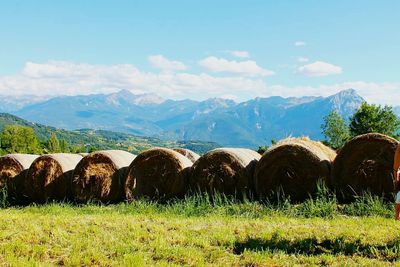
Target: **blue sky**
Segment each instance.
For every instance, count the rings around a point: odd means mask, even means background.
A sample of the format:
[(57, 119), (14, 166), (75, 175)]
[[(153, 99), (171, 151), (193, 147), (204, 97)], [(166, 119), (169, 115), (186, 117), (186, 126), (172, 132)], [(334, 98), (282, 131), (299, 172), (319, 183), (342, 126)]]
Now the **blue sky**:
[(228, 97), (240, 101), (259, 96), (280, 95), (284, 96), (327, 95), (352, 86), (369, 101), (384, 104), (396, 104), (400, 99), (400, 77), (399, 73), (400, 51), (400, 1), (260, 1), (187, 1), (181, 0), (165, 1), (93, 1), (32, 1), (3, 1), (0, 5), (0, 94), (74, 94), (105, 93), (122, 89), (128, 89), (135, 93), (156, 93), (166, 97), (203, 99), (209, 97)]

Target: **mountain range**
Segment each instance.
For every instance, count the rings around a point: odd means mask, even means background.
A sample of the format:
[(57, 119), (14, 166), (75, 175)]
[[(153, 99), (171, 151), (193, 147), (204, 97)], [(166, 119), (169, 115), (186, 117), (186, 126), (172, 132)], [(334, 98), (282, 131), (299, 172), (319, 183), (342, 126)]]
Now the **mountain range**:
[[(162, 97), (152, 94), (134, 95), (130, 91), (124, 90), (109, 94), (98, 94), (79, 96), (59, 96), (29, 103), (19, 104), (18, 108), (10, 109), (10, 101), (5, 97), (1, 97), (0, 104), (0, 110), (11, 113), (27, 120), (69, 130), (84, 129), (98, 129), (175, 140), (198, 140), (215, 142), (227, 146), (233, 146), (255, 148), (261, 145), (266, 145), (273, 139), (279, 139), (289, 136), (299, 136), (306, 135), (314, 139), (322, 139), (321, 126), (324, 117), (332, 110), (337, 110), (344, 118), (348, 119), (364, 100), (354, 89), (347, 89), (327, 97), (316, 97), (312, 96), (283, 98), (278, 96), (263, 98), (256, 98), (245, 102), (237, 103), (232, 100), (217, 98), (208, 99), (204, 101), (163, 99)], [(400, 114), (400, 108), (396, 107), (396, 111)]]

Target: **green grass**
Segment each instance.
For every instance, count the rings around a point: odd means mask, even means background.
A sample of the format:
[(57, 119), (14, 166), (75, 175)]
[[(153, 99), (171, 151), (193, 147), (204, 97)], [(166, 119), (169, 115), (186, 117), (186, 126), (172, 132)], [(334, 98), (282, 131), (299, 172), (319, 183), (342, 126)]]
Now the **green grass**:
[(400, 256), (400, 223), (393, 220), (393, 204), (384, 200), (367, 194), (358, 198), (354, 203), (346, 205), (338, 205), (335, 196), (322, 187), (316, 197), (299, 204), (291, 204), (289, 199), (282, 197), (261, 203), (256, 201), (241, 201), (217, 195), (211, 198), (206, 195), (199, 195), (164, 203), (141, 200), (131, 203), (122, 203), (115, 205), (98, 205), (92, 204), (78, 206), (66, 203), (50, 203), (42, 206), (10, 207), (0, 209), (0, 263), (10, 266), (51, 266), (56, 265), (79, 266), (142, 266), (147, 265), (240, 266), (345, 265), (356, 265), (375, 266), (396, 264)]
[(154, 203), (139, 202), (135, 204), (124, 204), (105, 206), (88, 205), (79, 207), (66, 204), (50, 204), (42, 206), (30, 206), (22, 208), (9, 208), (0, 210), (0, 262), (13, 266), (38, 265), (65, 265), (70, 266), (93, 265), (105, 266), (138, 265), (246, 265), (250, 266), (308, 264), (325, 265), (392, 265), (400, 256), (400, 224), (392, 219), (379, 216), (356, 217), (337, 215), (330, 219), (314, 217), (309, 218), (278, 214), (269, 214), (255, 204), (234, 204), (222, 207), (213, 208), (213, 212), (204, 212), (208, 210), (200, 205), (198, 210), (191, 204), (158, 205)]

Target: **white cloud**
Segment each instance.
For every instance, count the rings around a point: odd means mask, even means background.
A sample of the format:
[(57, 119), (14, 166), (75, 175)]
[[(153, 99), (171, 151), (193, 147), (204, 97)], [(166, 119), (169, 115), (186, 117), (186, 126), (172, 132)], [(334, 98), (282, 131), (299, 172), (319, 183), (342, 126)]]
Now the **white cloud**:
[(302, 41), (296, 41), (294, 44), (294, 46), (298, 47), (302, 46), (306, 46), (306, 42)]
[(124, 89), (130, 90), (134, 93), (155, 93), (167, 98), (195, 98), (202, 99), (210, 97), (217, 97), (228, 94), (260, 94), (266, 87), (265, 82), (260, 79), (244, 77), (215, 77), (211, 75), (203, 73), (197, 74), (165, 72), (158, 73), (146, 72), (141, 71), (133, 65), (128, 64), (112, 65), (96, 65), (58, 61), (50, 61), (46, 63), (37, 63), (27, 62), (21, 72), (17, 74), (8, 76), (0, 76), (0, 95), (24, 95), (28, 94), (41, 95), (71, 95), (101, 93), (109, 93)]
[(179, 61), (176, 61), (170, 60), (165, 57), (161, 55), (153, 55), (148, 57), (148, 61), (149, 61), (151, 65), (164, 71), (179, 71), (186, 70), (187, 68), (185, 64)]
[(312, 77), (317, 77), (331, 75), (337, 74), (341, 74), (342, 72), (342, 68), (338, 66), (328, 63), (320, 61), (316, 61), (316, 62), (305, 65), (298, 68), (297, 72), (304, 75)]
[(199, 62), (200, 65), (210, 71), (215, 72), (228, 72), (241, 74), (253, 76), (270, 76), (274, 74), (274, 72), (270, 70), (265, 69), (257, 65), (255, 61), (250, 60), (244, 61), (234, 61), (236, 60), (230, 61), (223, 58), (219, 58), (211, 56), (204, 59)]
[(241, 58), (248, 58), (250, 57), (250, 53), (247, 51), (229, 51), (230, 54), (236, 57)]
[(109, 65), (97, 65), (57, 61), (50, 61), (44, 64), (39, 63), (27, 62), (21, 72), (14, 75), (0, 76), (0, 95), (71, 95), (115, 92), (122, 89), (126, 89), (136, 93), (155, 93), (166, 98), (181, 99), (185, 98), (202, 99), (213, 97), (224, 97), (241, 101), (260, 96), (281, 96), (285, 97), (294, 96), (326, 96), (334, 94), (341, 90), (353, 88), (370, 103), (397, 105), (400, 98), (400, 82), (394, 83), (377, 83), (361, 81), (351, 81), (334, 84), (324, 84), (317, 86), (300, 86), (290, 87), (283, 85), (267, 85), (264, 79), (250, 77), (236, 76), (216, 77), (209, 74), (174, 73), (164, 72), (158, 73), (144, 72), (129, 64)]
[(299, 57), (298, 56), (297, 61), (302, 63), (310, 61), (309, 60), (309, 58), (305, 57)]

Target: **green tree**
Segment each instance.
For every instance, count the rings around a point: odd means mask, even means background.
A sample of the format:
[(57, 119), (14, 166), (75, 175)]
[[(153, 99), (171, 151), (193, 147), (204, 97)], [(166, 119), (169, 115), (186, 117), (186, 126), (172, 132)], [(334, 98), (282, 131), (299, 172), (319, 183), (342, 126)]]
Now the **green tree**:
[(86, 145), (81, 144), (79, 145), (73, 145), (70, 150), (73, 153), (86, 153), (87, 151), (86, 147), (84, 146)]
[(263, 153), (264, 155), (264, 153), (268, 148), (268, 146), (259, 146), (259, 148), (257, 150), (258, 153), (262, 155)]
[(0, 136), (1, 144), (1, 150), (5, 153), (29, 153), (34, 154), (41, 153), (42, 150), (38, 139), (32, 128), (23, 126), (15, 125), (6, 125)]
[(94, 145), (93, 145), (89, 146), (89, 147), (87, 151), (89, 153), (90, 153), (100, 150), (98, 146)]
[(55, 133), (52, 133), (47, 143), (47, 148), (50, 153), (57, 153), (61, 152), (60, 143)]
[(368, 133), (375, 132), (398, 138), (399, 134), (400, 122), (393, 110), (392, 107), (388, 106), (381, 107), (380, 105), (375, 105), (364, 102), (350, 119), (350, 133), (352, 137), (362, 134)]
[(321, 127), (326, 139), (325, 143), (335, 149), (341, 148), (344, 144), (350, 137), (349, 127), (348, 126), (343, 118), (337, 111), (333, 110), (328, 115), (324, 117), (324, 123)]
[(69, 146), (68, 142), (64, 139), (61, 139), (60, 142), (60, 148), (61, 152), (66, 153), (70, 152)]
[[(258, 147), (257, 151), (259, 154), (264, 154), (265, 150), (266, 152), (270, 146), (266, 146), (268, 145), (264, 146), (259, 146), (259, 149)], [(276, 139), (274, 138), (272, 138), (271, 141), (271, 146), (272, 146), (278, 143)]]

